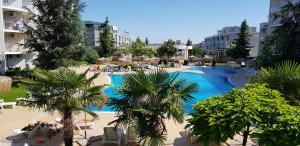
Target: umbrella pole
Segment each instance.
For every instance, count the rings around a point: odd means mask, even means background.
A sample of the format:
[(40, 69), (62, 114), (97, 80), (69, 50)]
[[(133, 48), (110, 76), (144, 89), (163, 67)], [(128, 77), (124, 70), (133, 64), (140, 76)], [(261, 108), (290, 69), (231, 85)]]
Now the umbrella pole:
[[(87, 139), (87, 133), (86, 128), (85, 129), (84, 133), (84, 135), (85, 133), (84, 138)], [(86, 111), (85, 114), (85, 127), (88, 125), (86, 125), (86, 119), (87, 121), (86, 116)]]

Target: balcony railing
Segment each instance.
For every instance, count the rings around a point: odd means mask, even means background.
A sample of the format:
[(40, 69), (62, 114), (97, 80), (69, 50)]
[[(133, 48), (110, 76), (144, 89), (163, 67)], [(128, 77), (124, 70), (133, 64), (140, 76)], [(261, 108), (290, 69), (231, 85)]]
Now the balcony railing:
[(6, 43), (4, 44), (5, 48), (5, 52), (16, 52), (21, 53), (25, 51), (25, 49), (23, 48), (24, 47), (19, 44), (13, 43)]
[(26, 7), (29, 7), (33, 4), (29, 1), (31, 0), (3, 0), (3, 6), (11, 7), (20, 9), (24, 9), (24, 11)]
[(271, 6), (271, 7), (270, 11), (273, 12), (278, 11), (283, 7), (288, 4), (284, 2), (277, 4)]
[(20, 21), (16, 21), (4, 20), (4, 28), (8, 30), (12, 30), (19, 31), (24, 29), (24, 27), (23, 22), (19, 20)]

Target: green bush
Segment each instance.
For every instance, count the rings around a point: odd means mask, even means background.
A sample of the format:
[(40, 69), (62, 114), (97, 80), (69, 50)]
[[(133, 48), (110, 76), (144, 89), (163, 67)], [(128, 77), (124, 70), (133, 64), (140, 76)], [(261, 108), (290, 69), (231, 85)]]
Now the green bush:
[(5, 73), (6, 76), (16, 76), (20, 74), (21, 70), (18, 66), (17, 68), (9, 68)]
[(26, 69), (20, 70), (22, 69), (18, 67), (16, 68), (12, 68), (8, 69), (5, 73), (6, 76), (16, 76), (27, 77), (31, 77), (33, 70), (31, 69)]
[(137, 70), (139, 68), (137, 64), (135, 63), (131, 63), (130, 62), (129, 67), (130, 65), (132, 70)]
[(168, 65), (168, 60), (164, 59), (166, 60), (163, 60), (164, 65)]
[(171, 62), (170, 67), (175, 67), (175, 65), (176, 64), (172, 63)]
[(99, 57), (98, 53), (95, 49), (91, 48), (87, 48), (84, 50), (83, 59), (83, 60), (91, 64), (96, 64), (96, 62)]
[(188, 65), (189, 64), (189, 60), (184, 60), (183, 66), (184, 65)]

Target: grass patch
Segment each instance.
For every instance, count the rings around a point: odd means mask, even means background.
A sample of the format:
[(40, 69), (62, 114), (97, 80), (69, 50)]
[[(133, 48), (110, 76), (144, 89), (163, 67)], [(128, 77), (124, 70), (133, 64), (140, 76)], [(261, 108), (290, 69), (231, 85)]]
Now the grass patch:
[(11, 89), (11, 90), (5, 92), (1, 92), (0, 95), (0, 99), (4, 99), (5, 102), (15, 102), (17, 98), (25, 98), (26, 96), (26, 89), (23, 88), (15, 84), (14, 83)]

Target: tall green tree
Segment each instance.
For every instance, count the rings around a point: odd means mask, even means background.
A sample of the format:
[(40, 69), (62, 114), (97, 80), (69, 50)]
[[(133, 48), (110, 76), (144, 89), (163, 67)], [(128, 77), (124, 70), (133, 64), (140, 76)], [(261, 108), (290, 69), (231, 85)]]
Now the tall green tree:
[(131, 52), (133, 56), (141, 56), (145, 55), (145, 44), (141, 41), (142, 40), (138, 37), (135, 42), (131, 45)]
[(227, 54), (228, 55), (233, 58), (235, 59), (242, 58), (247, 58), (245, 57), (249, 56), (250, 51), (249, 49), (253, 47), (249, 45), (251, 44), (249, 43), (251, 35), (250, 35), (249, 31), (249, 27), (246, 20), (244, 20), (241, 25), (240, 28), (240, 32), (238, 34), (238, 38), (233, 42), (235, 46), (234, 48), (230, 49), (229, 50)]
[(193, 48), (189, 54), (192, 55), (196, 56), (197, 57), (203, 57), (205, 53), (204, 49), (199, 47), (193, 47)]
[(145, 43), (145, 45), (149, 45), (149, 42), (148, 38), (146, 38)]
[(49, 69), (55, 69), (59, 67), (64, 66), (70, 62), (76, 60), (80, 60), (83, 53), (83, 49), (85, 44), (84, 39), (85, 38), (84, 27), (80, 19), (80, 12), (84, 9), (84, 4), (77, 0), (48, 0), (44, 1), (38, 0), (32, 0), (32, 4), (37, 12), (30, 11), (31, 19), (34, 25), (25, 24), (25, 33), (30, 37), (27, 37), (25, 47), (30, 49), (32, 51), (38, 52), (37, 60), (36, 58), (35, 63), (38, 67)]
[(30, 104), (31, 107), (39, 109), (43, 109), (48, 112), (58, 111), (62, 116), (64, 141), (66, 146), (73, 146), (74, 116), (75, 114), (81, 111), (89, 114), (94, 117), (97, 117), (97, 115), (91, 111), (85, 109), (85, 106), (97, 106), (101, 100), (101, 96), (102, 86), (95, 86), (91, 87), (93, 80), (100, 74), (96, 74), (86, 80), (86, 76), (89, 70), (86, 71), (82, 74), (77, 74), (73, 71), (68, 69), (62, 68), (55, 71), (38, 70), (34, 71), (35, 80), (28, 80), (30, 79), (24, 81), (25, 86), (32, 96), (30, 97), (32, 98)]
[(300, 64), (295, 61), (284, 61), (280, 63), (278, 63), (274, 66), (276, 67), (262, 68), (257, 75), (250, 80), (253, 82), (260, 83), (264, 83), (268, 85), (270, 88), (278, 90), (282, 93), (288, 102), (292, 105), (300, 105)]
[(274, 64), (280, 60), (279, 57), (278, 53), (276, 53), (274, 49), (270, 46), (277, 46), (278, 42), (274, 43), (273, 37), (269, 36), (266, 36), (264, 39), (264, 43), (263, 47), (260, 51), (257, 57), (256, 58), (254, 63), (255, 67), (259, 68), (264, 67), (269, 67), (274, 66)]
[(186, 46), (192, 46), (192, 42), (189, 38), (186, 44)]
[(101, 25), (100, 40), (99, 39), (100, 44), (99, 49), (99, 55), (102, 56), (106, 57), (110, 56), (114, 54), (116, 50), (115, 45), (115, 41), (113, 35), (112, 28), (109, 24), (109, 21), (107, 16), (105, 22)]
[[(285, 102), (280, 92), (266, 87), (265, 85), (255, 84), (251, 84), (242, 89), (235, 88), (224, 96), (219, 96), (213, 97), (205, 101), (200, 101), (196, 104), (194, 106), (195, 113), (192, 114), (192, 118), (188, 120), (188, 127), (192, 128), (192, 134), (190, 135), (198, 136), (200, 141), (206, 145), (208, 145), (213, 142), (217, 144), (224, 143), (229, 139), (233, 139), (235, 135), (239, 134), (243, 137), (242, 146), (246, 146), (250, 135), (255, 131), (255, 137), (262, 138), (259, 142), (259, 145), (269, 144), (266, 146), (276, 146), (281, 144), (285, 146), (292, 145), (298, 145), (300, 136), (297, 131), (299, 130), (300, 126), (299, 113), (299, 109), (289, 105)], [(281, 129), (274, 130), (279, 127)], [(286, 132), (290, 129), (290, 132)], [(272, 142), (270, 143), (265, 142)]]
[(163, 146), (166, 139), (166, 135), (167, 129), (166, 130), (165, 120), (171, 118), (180, 123), (184, 122), (184, 103), (190, 101), (194, 98), (191, 94), (197, 92), (198, 87), (196, 83), (190, 83), (183, 79), (178, 78), (178, 74), (169, 74), (167, 71), (158, 69), (147, 74), (142, 70), (136, 72), (125, 76), (121, 85), (123, 85), (115, 91), (123, 98), (112, 98), (110, 103), (117, 112), (118, 118), (111, 123), (126, 124), (133, 126), (139, 137), (141, 144), (148, 146)]
[(164, 42), (164, 44), (160, 47), (159, 47), (157, 51), (158, 55), (162, 57), (165, 56), (166, 56), (169, 61), (169, 57), (175, 56), (177, 52), (176, 44), (173, 40), (169, 39), (168, 41)]

